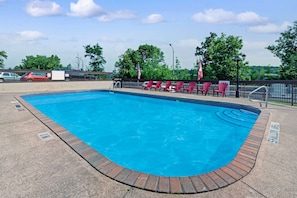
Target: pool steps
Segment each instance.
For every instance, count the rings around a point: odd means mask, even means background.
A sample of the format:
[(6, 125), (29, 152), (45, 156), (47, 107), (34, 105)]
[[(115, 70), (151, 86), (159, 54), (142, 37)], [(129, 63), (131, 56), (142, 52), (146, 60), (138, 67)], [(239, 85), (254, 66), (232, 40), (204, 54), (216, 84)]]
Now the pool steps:
[(256, 114), (251, 114), (250, 112), (240, 109), (236, 110), (232, 109), (228, 110), (220, 111), (216, 112), (216, 116), (220, 119), (231, 124), (239, 126), (251, 128), (254, 125), (250, 125), (253, 124), (255, 121), (255, 117), (256, 119), (258, 115)]

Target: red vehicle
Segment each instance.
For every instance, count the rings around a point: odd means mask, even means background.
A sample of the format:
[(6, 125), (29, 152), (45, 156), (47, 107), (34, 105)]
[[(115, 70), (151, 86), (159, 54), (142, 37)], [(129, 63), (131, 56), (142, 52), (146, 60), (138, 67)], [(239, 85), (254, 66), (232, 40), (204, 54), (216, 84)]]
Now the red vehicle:
[(34, 81), (46, 81), (50, 80), (50, 78), (49, 76), (48, 78), (46, 73), (38, 72), (26, 72), (21, 78), (20, 80), (23, 81), (31, 82)]

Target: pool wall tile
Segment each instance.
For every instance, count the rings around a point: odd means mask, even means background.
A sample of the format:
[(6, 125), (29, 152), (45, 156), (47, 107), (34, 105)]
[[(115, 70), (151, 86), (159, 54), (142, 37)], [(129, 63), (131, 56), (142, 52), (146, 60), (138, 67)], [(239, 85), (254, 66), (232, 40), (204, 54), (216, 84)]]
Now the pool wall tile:
[(97, 153), (97, 155), (90, 157), (88, 160), (89, 163), (98, 170), (97, 166), (98, 166), (107, 160), (106, 158), (101, 155), (98, 155)]
[(181, 193), (183, 192), (182, 189), (181, 183), (179, 179), (180, 178), (174, 177), (170, 177), (169, 181), (170, 183), (170, 187), (171, 193)]
[(65, 132), (61, 134), (60, 132), (59, 136), (62, 140), (67, 141), (67, 139), (74, 137), (73, 136), (70, 132), (66, 131)]
[(101, 172), (100, 170), (110, 163), (111, 163), (111, 161), (104, 157), (100, 155), (100, 156), (98, 155), (97, 157), (96, 155), (96, 159), (93, 163), (95, 167), (95, 168)]
[(248, 157), (252, 158), (256, 158), (257, 153), (255, 153), (245, 149), (241, 149), (240, 151), (241, 153), (245, 153)]
[(208, 191), (207, 187), (205, 185), (199, 177), (200, 176), (193, 176), (189, 177), (192, 182), (192, 183), (195, 188), (196, 192), (203, 192)]
[(233, 178), (236, 180), (238, 180), (242, 178), (242, 175), (241, 175), (234, 171), (229, 167), (229, 165), (226, 166), (221, 168), (224, 172), (228, 174)]
[(183, 191), (185, 193), (191, 194), (196, 192), (196, 190), (190, 178), (188, 177), (181, 177), (180, 179)]
[(76, 136), (72, 135), (71, 136), (67, 136), (64, 138), (65, 142), (66, 140), (68, 144), (71, 144), (75, 142), (80, 141)]
[(105, 174), (106, 175), (110, 175), (108, 173), (112, 171), (113, 169), (117, 167), (117, 165), (113, 163), (109, 162), (111, 163), (109, 163), (101, 168), (99, 169), (101, 173)]
[[(259, 114), (258, 118), (245, 141), (234, 159), (227, 165), (211, 172), (199, 175), (187, 177), (167, 177), (151, 175), (131, 170), (118, 165), (109, 160), (61, 126), (50, 119), (38, 110), (33, 107), (20, 96), (14, 97), (29, 111), (38, 119), (76, 152), (92, 166), (101, 173), (112, 179), (131, 186), (138, 188), (156, 192), (165, 193), (190, 194), (205, 192), (218, 189), (229, 185), (239, 180), (249, 173), (255, 165), (257, 157), (265, 132), (270, 115), (267, 111), (244, 105), (233, 104), (224, 102), (202, 101), (203, 104), (245, 109)], [(201, 103), (201, 101), (194, 99), (181, 99), (181, 101), (196, 103)], [(176, 100), (180, 98), (168, 97), (164, 96), (163, 99)], [(156, 96), (147, 95), (149, 97), (158, 97)], [(133, 94), (136, 95), (145, 95), (147, 94)]]
[(88, 148), (80, 153), (82, 157), (88, 161), (89, 161), (90, 158), (95, 156), (98, 155), (98, 152), (92, 148), (90, 147), (88, 147)]
[(249, 158), (244, 158), (239, 155), (238, 154), (234, 160), (243, 164), (244, 164), (250, 168), (253, 168), (254, 164), (254, 161), (249, 160)]
[(146, 183), (148, 179), (149, 174), (148, 176), (148, 174), (140, 173), (140, 174), (137, 179), (135, 183), (134, 182), (135, 187), (137, 187), (143, 189), (144, 189)]
[(124, 168), (120, 166), (115, 166), (110, 172), (109, 171), (107, 175), (112, 178), (116, 177)]
[(124, 181), (124, 183), (128, 183), (126, 184), (133, 186), (131, 185), (135, 185), (134, 184), (138, 178), (140, 174), (140, 173), (135, 171), (131, 171), (131, 172), (126, 178)]
[(225, 181), (226, 181), (227, 184), (230, 184), (235, 182), (236, 180), (231, 176), (222, 170), (220, 169), (217, 170), (213, 172), (217, 173), (216, 174), (220, 176), (220, 178), (221, 178)]
[(145, 188), (146, 189), (153, 191), (157, 191), (157, 189), (159, 178), (158, 176), (151, 175), (150, 174), (146, 183)]
[(87, 145), (82, 142), (83, 143), (79, 143), (71, 147), (75, 150), (75, 151), (79, 153), (79, 154), (84, 151), (88, 148), (88, 145)]
[(199, 175), (199, 176), (202, 181), (206, 186), (208, 190), (213, 190), (218, 188), (218, 185), (207, 175), (209, 174), (201, 174), (203, 175)]
[(246, 144), (242, 144), (244, 145), (240, 148), (246, 150), (252, 153), (257, 154), (258, 153), (258, 149), (250, 146)]
[(233, 164), (229, 164), (228, 167), (237, 173), (242, 176), (246, 175), (249, 171), (246, 171)]
[(114, 179), (123, 183), (124, 183), (125, 179), (130, 175), (132, 171), (128, 169), (124, 168)]
[(208, 175), (220, 188), (228, 185), (228, 183), (217, 174), (215, 173), (217, 172), (211, 172), (209, 173), (208, 174)]
[(233, 160), (230, 164), (235, 166), (239, 168), (247, 173), (252, 169), (250, 167), (246, 165), (236, 161), (237, 160)]
[(168, 193), (170, 192), (169, 177), (160, 177), (159, 183), (158, 186), (158, 192)]
[(65, 129), (66, 130), (62, 130), (56, 131), (56, 134), (61, 138), (62, 135), (65, 134), (69, 134), (69, 132)]
[[(74, 138), (70, 136), (69, 137), (68, 135), (66, 140), (64, 139), (68, 144), (69, 145), (74, 149), (76, 150), (77, 146), (83, 144), (84, 144), (81, 140), (75, 137)], [(68, 140), (72, 140), (70, 141), (68, 143)]]

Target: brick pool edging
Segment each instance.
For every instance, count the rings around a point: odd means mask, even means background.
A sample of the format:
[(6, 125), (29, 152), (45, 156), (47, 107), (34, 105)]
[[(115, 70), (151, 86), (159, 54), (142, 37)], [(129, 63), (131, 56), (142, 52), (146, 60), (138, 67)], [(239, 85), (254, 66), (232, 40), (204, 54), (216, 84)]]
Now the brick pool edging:
[(121, 183), (134, 187), (154, 192), (180, 194), (192, 194), (206, 192), (219, 189), (227, 186), (241, 179), (251, 171), (255, 164), (269, 118), (270, 113), (262, 109), (258, 118), (247, 138), (238, 152), (236, 157), (229, 164), (214, 171), (200, 175), (185, 177), (170, 177), (158, 176), (142, 173), (125, 168), (114, 163), (99, 153), (83, 142), (64, 128), (59, 125), (29, 104), (19, 96), (15, 98), (29, 111), (63, 141), (72, 149), (84, 159), (99, 172), (112, 179)]

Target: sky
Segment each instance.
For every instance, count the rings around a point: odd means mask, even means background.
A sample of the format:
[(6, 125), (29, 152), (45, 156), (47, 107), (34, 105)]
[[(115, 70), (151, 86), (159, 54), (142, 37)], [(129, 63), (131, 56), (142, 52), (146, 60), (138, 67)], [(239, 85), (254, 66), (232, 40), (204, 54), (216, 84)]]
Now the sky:
[(13, 68), (18, 65), (28, 56), (42, 55), (46, 56), (57, 55), (64, 66), (71, 64), (73, 69), (78, 67), (78, 60), (82, 69), (87, 69), (89, 59), (84, 57), (85, 51), (83, 46), (99, 44), (103, 50), (103, 56), (106, 60), (105, 71), (110, 72), (114, 69), (115, 63), (127, 49), (137, 50), (140, 45), (148, 44), (160, 48), (164, 55), (166, 64), (172, 67), (173, 57), (179, 60), (181, 68), (192, 69), (198, 57), (195, 57), (195, 49), (213, 32), (220, 36), (222, 32), (227, 35), (238, 36), (243, 39), (243, 47), (241, 52), (245, 54), (249, 65), (276, 66), (280, 64), (280, 60), (265, 48), (269, 45), (275, 45), (280, 33), (285, 31), (297, 18), (297, 0), (197, 0), (152, 0), (148, 1), (134, 0), (33, 0), (0, 0), (0, 51), (5, 51), (8, 57), (4, 60), (5, 68)]

